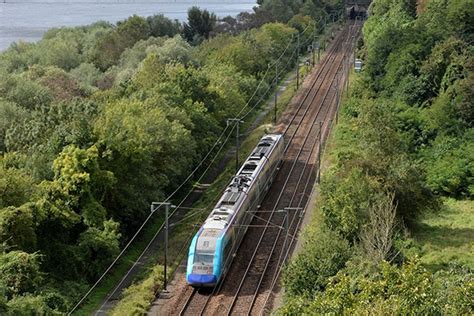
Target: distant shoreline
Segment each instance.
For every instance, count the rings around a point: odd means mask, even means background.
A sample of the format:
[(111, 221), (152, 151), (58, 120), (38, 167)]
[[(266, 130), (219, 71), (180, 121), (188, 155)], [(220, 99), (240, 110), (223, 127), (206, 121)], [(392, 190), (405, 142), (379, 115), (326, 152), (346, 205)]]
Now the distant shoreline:
[(14, 42), (22, 41), (27, 42), (35, 42), (41, 39), (44, 32), (51, 28), (62, 27), (73, 27), (89, 25), (99, 21), (106, 21), (112, 23), (125, 19), (134, 14), (145, 17), (157, 14), (162, 14), (171, 19), (182, 22), (187, 19), (187, 10), (192, 6), (197, 6), (215, 13), (220, 18), (228, 15), (235, 16), (241, 12), (251, 12), (257, 1), (244, 0), (240, 1), (222, 0), (206, 0), (202, 1), (190, 0), (178, 0), (174, 1), (166, 0), (6, 0), (6, 4), (0, 0), (0, 51), (4, 51)]

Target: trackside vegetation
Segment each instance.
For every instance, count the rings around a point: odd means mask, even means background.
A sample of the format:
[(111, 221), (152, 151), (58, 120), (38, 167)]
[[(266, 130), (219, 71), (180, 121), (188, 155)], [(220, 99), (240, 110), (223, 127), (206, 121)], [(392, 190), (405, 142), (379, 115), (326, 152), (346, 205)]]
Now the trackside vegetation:
[[(67, 313), (104, 271), (148, 215), (150, 202), (163, 199), (183, 181), (209, 150), (226, 125), (226, 119), (237, 115), (253, 94), (259, 80), (264, 80), (248, 105), (249, 110), (269, 89), (276, 74), (267, 68), (281, 55), (290, 70), (297, 63), (291, 57), (296, 45), (294, 39), (297, 32), (302, 33), (300, 42), (309, 45), (314, 30), (320, 33), (330, 12), (342, 12), (342, 1), (266, 1), (260, 1), (254, 12), (218, 20), (214, 14), (194, 7), (189, 10), (187, 23), (180, 24), (161, 15), (146, 17), (133, 16), (116, 24), (102, 22), (80, 27), (50, 29), (38, 43), (14, 43), (0, 55), (0, 210), (0, 314), (19, 315), (43, 314), (48, 315)], [(128, 289), (129, 296), (143, 292), (143, 288), (155, 290), (161, 279), (161, 269), (158, 265), (144, 283)], [(149, 297), (139, 296), (132, 302), (142, 310)], [(183, 190), (191, 188), (191, 182)]]
[(301, 249), (286, 267), (283, 279), (285, 290), (284, 302), (276, 313), (287, 315), (307, 314), (386, 315), (468, 315), (474, 313), (473, 219), (474, 215), (474, 160), (473, 37), (474, 3), (470, 0), (433, 0), (425, 1), (373, 0), (358, 48), (358, 56), (364, 61), (363, 72), (351, 75), (351, 88), (343, 103), (339, 122), (332, 136), (326, 158), (327, 167), (323, 174), (319, 196), (312, 221), (304, 230)]

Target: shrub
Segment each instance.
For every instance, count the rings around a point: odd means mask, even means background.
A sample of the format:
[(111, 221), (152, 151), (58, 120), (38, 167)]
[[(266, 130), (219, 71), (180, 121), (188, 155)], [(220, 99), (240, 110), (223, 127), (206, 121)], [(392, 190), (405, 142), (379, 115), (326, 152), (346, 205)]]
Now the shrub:
[(351, 255), (350, 247), (347, 241), (342, 238), (336, 233), (322, 226), (321, 227), (311, 230), (304, 236), (304, 240), (301, 251), (291, 263), (284, 269), (283, 282), (287, 295), (294, 296), (302, 295), (311, 296), (325, 288), (328, 282), (330, 276), (334, 275), (343, 267)]

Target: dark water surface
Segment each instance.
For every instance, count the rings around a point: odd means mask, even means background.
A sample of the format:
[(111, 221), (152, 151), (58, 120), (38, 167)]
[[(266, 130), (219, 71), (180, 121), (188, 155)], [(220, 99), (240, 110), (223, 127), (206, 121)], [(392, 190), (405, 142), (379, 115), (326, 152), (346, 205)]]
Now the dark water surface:
[(145, 16), (161, 13), (170, 18), (185, 22), (188, 8), (195, 5), (213, 12), (219, 17), (230, 15), (234, 16), (243, 11), (251, 11), (256, 2), (255, 0), (238, 0), (234, 1), (228, 0), (207, 0), (201, 1), (193, 0), (93, 0), (0, 0), (0, 50), (6, 49), (12, 42), (21, 40), (26, 41), (38, 41), (46, 30), (53, 27), (86, 25), (101, 20), (116, 22), (134, 14)]

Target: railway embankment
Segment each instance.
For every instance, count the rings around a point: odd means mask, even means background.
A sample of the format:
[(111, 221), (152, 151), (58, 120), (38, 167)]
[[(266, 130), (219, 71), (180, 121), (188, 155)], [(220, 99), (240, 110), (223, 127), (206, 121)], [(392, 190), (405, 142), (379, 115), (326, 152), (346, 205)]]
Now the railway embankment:
[[(436, 24), (445, 26), (433, 33), (428, 20), (444, 11), (437, 1), (431, 1), (415, 14), (416, 6), (404, 7), (394, 0), (392, 9), (380, 10), (384, 2), (375, 0), (372, 12), (364, 26), (363, 35), (358, 46), (363, 65), (361, 72), (352, 74), (348, 97), (343, 101), (339, 119), (324, 157), (327, 165), (322, 174), (319, 196), (314, 203), (314, 214), (302, 234), (297, 254), (288, 264), (283, 275), (284, 291), (277, 314), (367, 314), (469, 314), (473, 312), (474, 285), (472, 241), (474, 237), (472, 193), (468, 187), (472, 185), (473, 147), (472, 128), (463, 109), (472, 101), (472, 94), (463, 88), (471, 84), (473, 71), (470, 58), (467, 30), (447, 26), (448, 20), (458, 24), (457, 18), (445, 14)], [(420, 31), (424, 39), (438, 37), (441, 42), (423, 47), (424, 54), (415, 54), (411, 49), (420, 43)], [(449, 10), (469, 11), (467, 2), (457, 1)], [(421, 84), (426, 76), (436, 74), (437, 79), (425, 85)], [(462, 70), (454, 78), (450, 70), (455, 63)], [(416, 65), (410, 70), (404, 68), (411, 57)], [(396, 28), (400, 20), (409, 21), (406, 28)], [(436, 84), (442, 81), (447, 85), (442, 88)], [(394, 32), (405, 36), (402, 41)], [(414, 93), (414, 85), (421, 89)]]
[[(247, 233), (241, 246), (237, 252), (227, 277), (215, 288), (210, 291), (194, 290), (185, 284), (184, 275), (177, 281), (171, 295), (163, 299), (158, 305), (156, 312), (162, 314), (242, 313), (246, 311), (256, 313), (271, 309), (273, 297), (268, 294), (276, 291), (278, 278), (283, 265), (294, 245), (304, 209), (316, 175), (318, 153), (321, 149), (321, 144), (326, 138), (337, 109), (338, 96), (344, 85), (345, 76), (343, 72), (345, 57), (353, 46), (343, 41), (353, 32), (357, 32), (357, 28), (346, 25), (338, 34), (329, 47), (326, 56), (308, 78), (300, 95), (296, 96), (279, 121), (274, 130), (285, 135), (286, 148), (284, 161), (277, 176), (260, 208), (255, 211), (255, 217), (248, 229)], [(288, 231), (283, 230), (285, 218), (284, 208), (292, 208), (296, 211), (288, 214)]]

